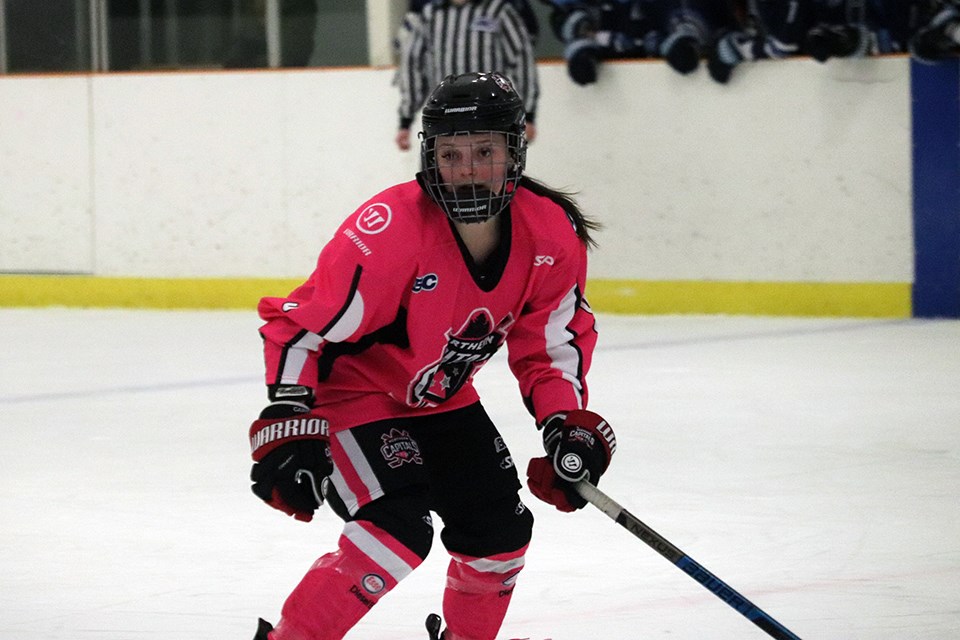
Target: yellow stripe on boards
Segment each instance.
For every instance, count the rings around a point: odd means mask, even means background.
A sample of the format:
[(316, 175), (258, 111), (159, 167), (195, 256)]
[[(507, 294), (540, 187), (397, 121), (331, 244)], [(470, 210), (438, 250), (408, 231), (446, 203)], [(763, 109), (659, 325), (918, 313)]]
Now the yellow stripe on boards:
[(857, 317), (887, 317), (902, 318), (911, 316), (911, 283), (833, 283), (811, 282), (754, 282), (593, 280), (588, 282), (587, 297), (594, 310), (612, 313), (643, 314), (713, 314), (781, 316)]
[(266, 296), (284, 296), (303, 282), (299, 279), (207, 278), (202, 279), (184, 278), (132, 278), (59, 275), (0, 276), (0, 306), (48, 306), (163, 309), (255, 309), (260, 298)]
[[(911, 316), (911, 283), (741, 282), (603, 280), (588, 281), (587, 298), (596, 312), (627, 314), (710, 314), (787, 316), (884, 317), (902, 318)], [(179, 309), (254, 309), (262, 296), (285, 296), (301, 283), (301, 279), (242, 278), (141, 278), (68, 275), (1, 275), (0, 280), (0, 307), (40, 307), (45, 306)]]

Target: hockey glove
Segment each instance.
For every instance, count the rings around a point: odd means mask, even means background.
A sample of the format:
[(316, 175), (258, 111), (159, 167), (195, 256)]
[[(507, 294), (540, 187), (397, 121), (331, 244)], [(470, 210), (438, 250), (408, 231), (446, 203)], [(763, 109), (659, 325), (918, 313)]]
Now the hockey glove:
[(582, 508), (587, 504), (572, 485), (583, 479), (595, 485), (608, 467), (613, 453), (616, 449), (616, 439), (612, 429), (602, 417), (590, 411), (576, 410), (564, 415), (560, 414), (552, 417), (543, 425), (543, 443), (548, 456), (531, 459), (527, 469), (528, 487), (537, 498), (555, 506), (558, 510), (568, 512)]
[(597, 82), (601, 48), (591, 39), (579, 39), (569, 43), (564, 50), (564, 56), (567, 61), (567, 68), (570, 78), (579, 85), (587, 85)]
[(685, 75), (693, 72), (698, 68), (702, 55), (699, 41), (695, 37), (687, 35), (681, 35), (677, 37), (671, 36), (664, 42), (661, 48), (663, 52), (662, 57), (673, 70)]
[(845, 58), (850, 57), (862, 57), (866, 52), (866, 36), (855, 25), (841, 24), (821, 24), (816, 26), (807, 33), (804, 44), (805, 52), (819, 62), (824, 63), (833, 57)]
[(250, 443), (254, 463), (251, 471), (252, 491), (269, 505), (304, 522), (310, 521), (315, 511), (323, 502), (321, 483), (333, 470), (329, 449), (328, 425), (324, 419), (312, 412), (312, 390), (301, 386), (281, 386), (270, 388), (271, 404), (266, 407), (250, 428)]

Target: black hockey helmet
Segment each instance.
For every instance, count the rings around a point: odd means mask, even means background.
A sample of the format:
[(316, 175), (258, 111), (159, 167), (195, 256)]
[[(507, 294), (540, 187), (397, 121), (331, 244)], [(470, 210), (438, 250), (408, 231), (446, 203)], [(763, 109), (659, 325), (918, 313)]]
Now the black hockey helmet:
[[(526, 144), (525, 133), (526, 116), (522, 100), (508, 79), (499, 72), (450, 75), (443, 79), (428, 98), (422, 112), (421, 171), (417, 175), (418, 182), (424, 190), (444, 211), (452, 220), (464, 222), (482, 222), (502, 212), (513, 197), (525, 165)], [(472, 134), (486, 132), (503, 133), (506, 137), (509, 164), (505, 169), (505, 180), (501, 188), (495, 191), (478, 186), (470, 189), (456, 188), (443, 182), (434, 151), (438, 137)]]

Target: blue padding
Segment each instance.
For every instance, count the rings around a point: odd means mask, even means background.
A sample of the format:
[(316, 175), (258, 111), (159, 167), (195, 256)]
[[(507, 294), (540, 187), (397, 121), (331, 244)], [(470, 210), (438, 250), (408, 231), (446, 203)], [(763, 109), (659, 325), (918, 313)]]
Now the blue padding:
[(913, 316), (918, 317), (960, 317), (960, 59), (950, 59), (932, 65), (911, 61), (915, 274), (913, 290)]

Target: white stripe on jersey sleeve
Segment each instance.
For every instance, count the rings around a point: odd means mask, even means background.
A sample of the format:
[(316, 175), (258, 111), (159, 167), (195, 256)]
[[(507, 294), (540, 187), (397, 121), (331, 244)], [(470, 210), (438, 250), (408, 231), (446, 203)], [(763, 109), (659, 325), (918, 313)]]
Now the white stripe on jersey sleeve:
[(302, 336), (287, 348), (279, 381), (280, 384), (300, 384), (300, 377), (311, 351), (316, 351), (324, 340), (315, 332), (304, 332)]
[(573, 286), (564, 296), (557, 309), (552, 312), (544, 329), (546, 344), (546, 352), (550, 359), (553, 367), (559, 371), (564, 379), (571, 383), (575, 390), (577, 395), (578, 408), (583, 408), (583, 390), (581, 381), (578, 375), (581, 369), (581, 355), (578, 349), (573, 345), (574, 333), (567, 328), (571, 323), (577, 310), (577, 287)]
[(352, 336), (359, 327), (363, 318), (364, 308), (364, 304), (362, 296), (359, 291), (356, 291), (353, 296), (343, 314), (332, 324), (327, 328), (323, 336), (324, 340), (332, 342), (340, 342), (345, 340)]

